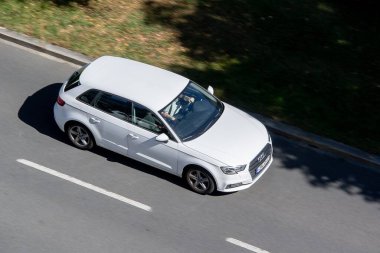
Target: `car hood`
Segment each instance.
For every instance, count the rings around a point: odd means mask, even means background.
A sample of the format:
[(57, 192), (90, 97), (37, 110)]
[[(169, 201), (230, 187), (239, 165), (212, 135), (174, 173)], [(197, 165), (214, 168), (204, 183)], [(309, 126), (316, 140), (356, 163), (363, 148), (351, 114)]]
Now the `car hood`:
[(227, 165), (241, 165), (249, 163), (264, 147), (268, 142), (268, 134), (264, 125), (253, 117), (242, 111), (228, 104), (224, 103), (225, 107), (224, 112), (213, 126), (200, 136), (195, 139), (183, 143), (185, 146), (202, 153)]

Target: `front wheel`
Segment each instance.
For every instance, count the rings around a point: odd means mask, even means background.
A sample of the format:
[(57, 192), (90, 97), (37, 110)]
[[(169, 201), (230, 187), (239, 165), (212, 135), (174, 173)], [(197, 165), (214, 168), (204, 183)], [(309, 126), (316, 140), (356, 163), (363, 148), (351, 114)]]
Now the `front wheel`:
[(74, 146), (80, 149), (86, 150), (90, 150), (94, 146), (94, 142), (91, 133), (86, 127), (79, 123), (71, 123), (67, 128), (66, 132), (69, 139)]
[(188, 169), (185, 175), (185, 178), (188, 185), (191, 189), (192, 190), (200, 194), (211, 194), (215, 189), (215, 184), (213, 179), (209, 172), (201, 168), (194, 167), (189, 169)]

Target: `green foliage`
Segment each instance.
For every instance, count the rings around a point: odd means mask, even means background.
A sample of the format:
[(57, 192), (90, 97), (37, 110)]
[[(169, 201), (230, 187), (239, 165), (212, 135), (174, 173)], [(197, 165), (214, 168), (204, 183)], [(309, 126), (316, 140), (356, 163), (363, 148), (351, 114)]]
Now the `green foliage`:
[[(212, 82), (221, 92), (223, 99), (249, 110), (257, 111), (305, 129), (379, 154), (380, 135), (376, 125), (380, 120), (380, 61), (380, 36), (378, 32), (380, 21), (376, 11), (379, 7), (376, 1), (331, 1), (323, 3), (311, 0), (297, 1), (270, 1), (266, 0), (242, 1), (198, 1), (195, 13), (178, 17), (178, 12), (182, 7), (179, 3), (161, 4), (149, 1), (146, 5), (147, 19), (149, 23), (158, 23), (167, 25), (179, 31), (181, 43), (189, 49), (188, 56), (196, 62), (206, 62), (206, 68), (183, 68), (183, 72), (205, 84)], [(220, 58), (224, 62), (233, 59), (236, 63), (216, 69), (212, 67), (221, 63)], [(171, 68), (178, 69), (178, 65)]]

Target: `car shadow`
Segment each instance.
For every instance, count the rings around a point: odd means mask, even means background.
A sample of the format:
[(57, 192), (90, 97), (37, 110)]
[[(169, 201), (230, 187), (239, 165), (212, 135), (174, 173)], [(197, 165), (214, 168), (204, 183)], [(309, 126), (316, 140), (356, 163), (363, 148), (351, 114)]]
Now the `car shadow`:
[[(26, 99), (18, 112), (18, 116), (21, 121), (34, 128), (40, 133), (66, 144), (71, 145), (63, 132), (57, 126), (54, 119), (53, 108), (62, 83), (54, 83), (44, 87), (33, 94)], [(103, 157), (111, 162), (116, 162), (129, 167), (136, 169), (172, 183), (182, 187), (187, 188), (182, 179), (176, 176), (147, 165), (126, 157), (100, 147), (95, 147), (91, 152)]]
[(140, 162), (136, 160), (129, 158), (114, 152), (98, 146), (96, 146), (90, 151), (100, 156), (104, 157), (107, 161), (117, 163), (140, 171), (151, 175), (169, 182), (181, 187), (188, 189), (187, 185), (184, 182), (181, 178), (156, 168)]
[(39, 90), (25, 100), (18, 112), (19, 119), (28, 125), (32, 127), (42, 134), (46, 135), (61, 142), (68, 143), (65, 138), (65, 136), (60, 130), (56, 124), (54, 119), (53, 110), (54, 102), (55, 104), (62, 83), (53, 83)]

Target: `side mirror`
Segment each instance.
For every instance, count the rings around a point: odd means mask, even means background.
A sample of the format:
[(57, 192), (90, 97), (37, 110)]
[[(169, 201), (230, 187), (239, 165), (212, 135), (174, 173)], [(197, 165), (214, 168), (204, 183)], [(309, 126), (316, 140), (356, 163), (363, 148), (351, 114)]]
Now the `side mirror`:
[(208, 86), (208, 88), (207, 89), (210, 94), (214, 94), (214, 90), (212, 86)]
[(164, 133), (161, 134), (156, 137), (156, 141), (160, 142), (164, 142), (165, 143), (169, 141), (169, 137)]

